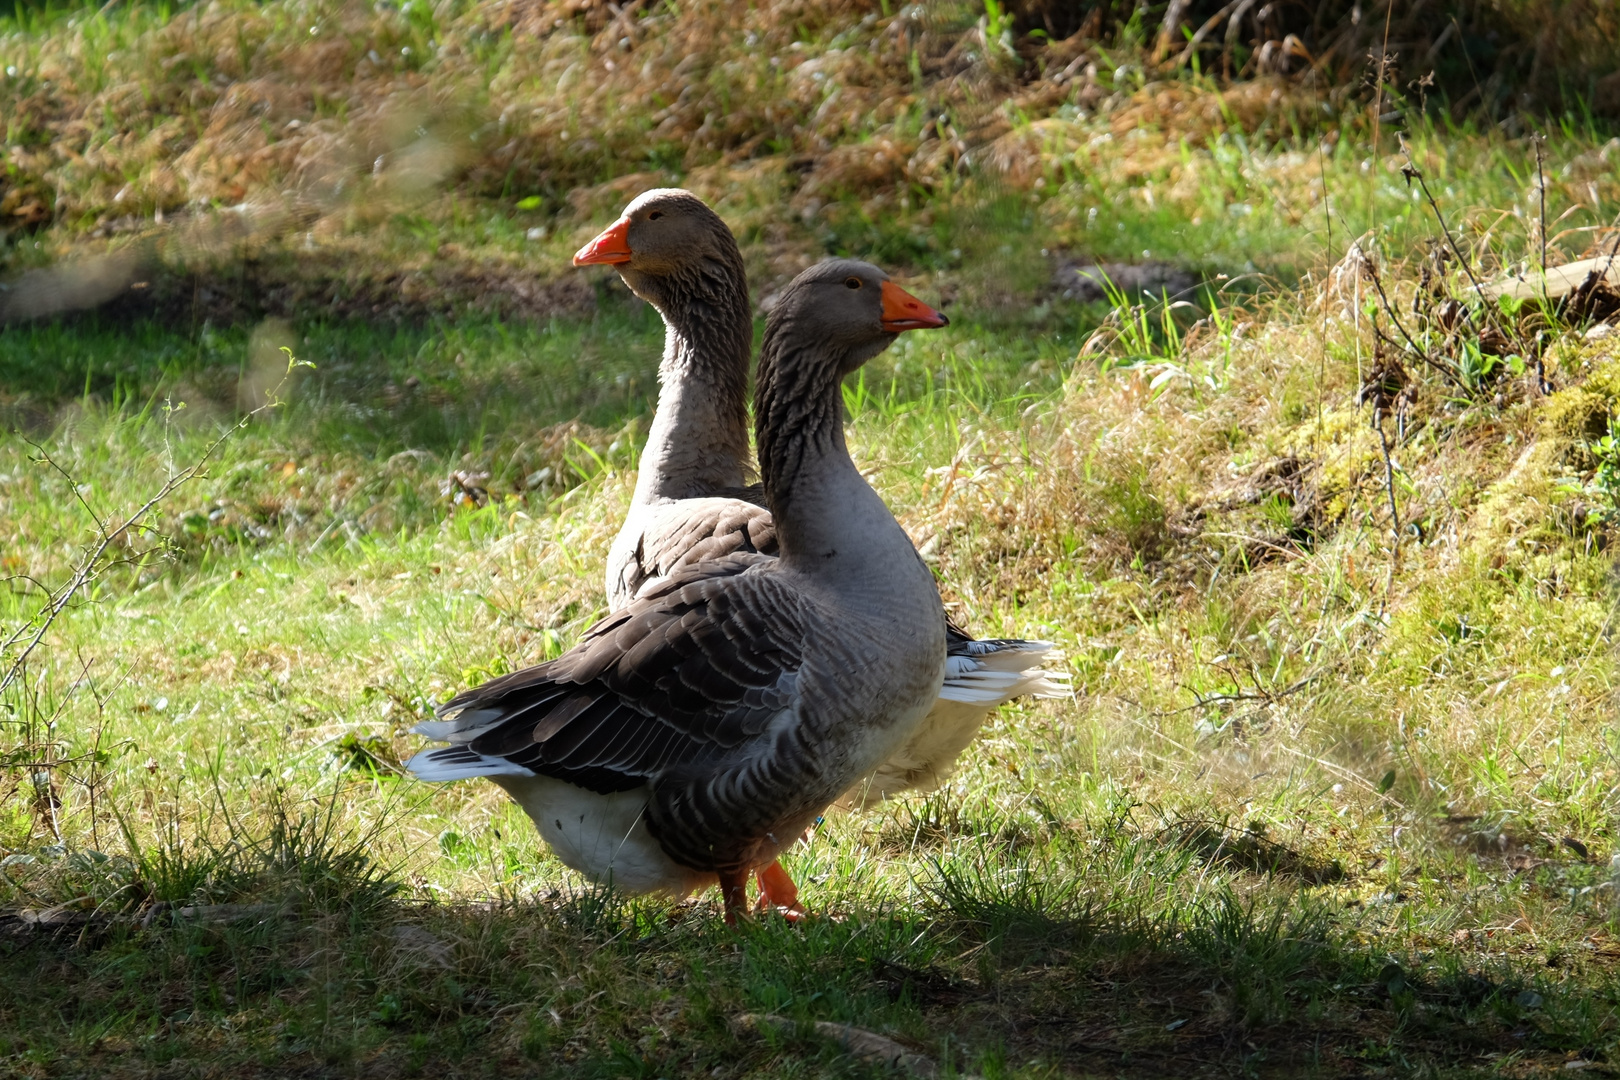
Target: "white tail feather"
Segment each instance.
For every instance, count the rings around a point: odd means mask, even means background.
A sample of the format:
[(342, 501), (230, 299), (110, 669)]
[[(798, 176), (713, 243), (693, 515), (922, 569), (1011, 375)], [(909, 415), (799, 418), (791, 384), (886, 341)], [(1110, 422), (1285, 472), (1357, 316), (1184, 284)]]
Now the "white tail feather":
[(420, 751), (404, 765), (419, 781), (442, 782), (499, 775), (534, 776), (533, 771), (504, 758), (478, 754), (463, 747), (449, 747)]
[(969, 641), (963, 651), (947, 656), (945, 681), (940, 694), (941, 699), (966, 704), (982, 704), (992, 708), (1019, 696), (1064, 697), (1072, 695), (1069, 673), (1038, 667), (1040, 663), (1062, 660), (1062, 655), (1051, 642), (1012, 640)]
[(439, 742), (449, 742), (456, 733), (457, 725), (455, 721), (435, 720), (427, 720), (418, 723), (410, 729), (414, 733)]
[(505, 713), (492, 709), (459, 711), (453, 718), (421, 721), (412, 728), (413, 732), (434, 740), (459, 745), (472, 741), (506, 718)]

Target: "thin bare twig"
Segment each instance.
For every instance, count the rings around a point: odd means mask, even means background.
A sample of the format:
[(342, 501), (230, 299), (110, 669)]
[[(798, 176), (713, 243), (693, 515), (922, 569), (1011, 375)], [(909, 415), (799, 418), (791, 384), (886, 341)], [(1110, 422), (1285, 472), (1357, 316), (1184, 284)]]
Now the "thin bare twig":
[[(182, 485), (195, 477), (229, 435), (235, 431), (234, 427), (208, 448), (196, 464), (173, 476), (115, 530), (110, 532), (102, 527), (98, 540), (67, 582), (56, 591), (39, 613), (19, 627), (0, 644), (0, 653), (7, 652), (26, 637), (28, 641), (13, 658), (4, 675), (0, 677), (0, 694), (4, 693), (14, 681), (55, 620), (84, 586), (98, 576), (100, 560), (117, 536), (137, 525), (153, 509)], [(32, 636), (28, 633), (30, 624), (34, 624)]]
[[(1533, 137), (1536, 151), (1537, 183), (1539, 202), (1539, 225), (1541, 284), (1544, 303), (1546, 296), (1548, 259), (1547, 254), (1548, 239), (1547, 228), (1546, 186), (1544, 172), (1544, 138), (1538, 134)], [(1537, 390), (1544, 395), (1552, 390), (1546, 375), (1543, 345), (1539, 333), (1535, 345), (1535, 363)]]
[(23, 441), (39, 453), (36, 462), (46, 464), (62, 476), (68, 483), (77, 501), (96, 524), (98, 530), (105, 532), (105, 524), (85, 498), (81, 486), (73, 476), (49, 455), (43, 446), (24, 435)]
[[(1428, 365), (1436, 369), (1450, 381), (1466, 392), (1468, 388), (1452, 365), (1436, 358), (1418, 344), (1401, 322), (1395, 309), (1383, 289), (1380, 276), (1376, 271), (1369, 276), (1378, 293), (1383, 311), (1397, 328), (1413, 352)], [(1374, 333), (1389, 340), (1377, 327), (1375, 322)], [(1399, 347), (1399, 343), (1390, 341), (1392, 345)]]
[(1333, 262), (1332, 255), (1333, 248), (1332, 243), (1331, 207), (1329, 197), (1329, 191), (1325, 165), (1325, 151), (1323, 147), (1323, 140), (1318, 139), (1318, 155), (1319, 171), (1322, 184), (1323, 196), (1324, 217), (1326, 233), (1326, 249), (1327, 261), (1331, 266)]
[(1620, 228), (1617, 228), (1615, 235), (1614, 241), (1606, 258), (1606, 264), (1603, 269), (1603, 274), (1605, 278), (1613, 266), (1614, 261), (1620, 253)]
[(1442, 231), (1443, 235), (1474, 287), (1477, 294), (1483, 296), (1483, 287), (1473, 272), (1470, 260), (1464, 256), (1457, 242), (1453, 236), (1437, 202), (1427, 187), (1423, 172), (1416, 164), (1403, 137), (1402, 142), (1403, 152), (1407, 160), (1407, 166), (1403, 172), (1409, 183), (1416, 180)]
[(1543, 148), (1544, 139), (1538, 134), (1533, 139), (1536, 151), (1537, 182), (1539, 201), (1540, 261), (1544, 291), (1547, 269), (1547, 229), (1546, 190), (1544, 173)]
[(1254, 692), (1243, 691), (1202, 695), (1190, 687), (1185, 687), (1196, 699), (1195, 704), (1171, 710), (1154, 710), (1146, 708), (1142, 702), (1123, 695), (1114, 695), (1117, 699), (1142, 710), (1145, 715), (1160, 718), (1178, 715), (1218, 704), (1251, 701), (1262, 701), (1271, 703), (1298, 692), (1316, 681), (1333, 669), (1334, 665), (1328, 665), (1304, 676), (1280, 690), (1271, 691), (1263, 689)]
[[(1441, 229), (1445, 239), (1474, 288), (1475, 294), (1484, 300), (1485, 296), (1483, 286), (1474, 273), (1469, 259), (1465, 257), (1452, 233), (1436, 200), (1427, 186), (1423, 171), (1417, 165), (1403, 136), (1401, 142), (1403, 154), (1408, 162), (1402, 173), (1409, 182), (1416, 180)], [(1498, 321), (1494, 307), (1487, 300), (1483, 306), (1487, 318), (1506, 339), (1515, 337)]]
[(1379, 618), (1383, 616), (1389, 604), (1399, 563), (1402, 539), (1399, 513), (1394, 484), (1393, 465), (1388, 438), (1382, 423), (1383, 413), (1381, 405), (1375, 403), (1373, 411), (1373, 426), (1378, 433), (1386, 475), (1386, 488), (1391, 516), (1392, 544), (1391, 556), (1385, 594), (1379, 609)]
[[(12, 686), (26, 668), (29, 657), (39, 646), (55, 621), (84, 587), (99, 576), (103, 569), (102, 559), (118, 538), (137, 528), (152, 511), (178, 489), (201, 474), (221, 447), (260, 413), (276, 407), (281, 403), (273, 390), (266, 403), (248, 412), (216, 438), (191, 465), (173, 474), (141, 505), (112, 530), (91, 510), (91, 516), (98, 522), (98, 538), (76, 567), (67, 582), (50, 594), (47, 601), (33, 617), (23, 622), (0, 642), (0, 656), (5, 656), (20, 644), (22, 649), (12, 654), (0, 681), (0, 697)], [(66, 476), (66, 472), (41, 449), (43, 460)], [(289, 356), (289, 373), (300, 363)]]
[(1390, 67), (1388, 47), (1394, 5), (1393, 0), (1389, 0), (1386, 6), (1386, 22), (1377, 63), (1374, 107), (1372, 152), (1375, 165), (1377, 160), (1380, 138), (1383, 87)]

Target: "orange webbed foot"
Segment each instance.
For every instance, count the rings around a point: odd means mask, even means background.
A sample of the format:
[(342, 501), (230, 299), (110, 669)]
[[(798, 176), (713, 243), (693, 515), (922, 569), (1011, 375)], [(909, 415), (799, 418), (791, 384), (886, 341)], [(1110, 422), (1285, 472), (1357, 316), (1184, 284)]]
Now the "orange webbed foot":
[(798, 889), (778, 860), (756, 872), (761, 894), (756, 907), (760, 910), (775, 910), (790, 922), (798, 922), (807, 915), (806, 909), (798, 902)]

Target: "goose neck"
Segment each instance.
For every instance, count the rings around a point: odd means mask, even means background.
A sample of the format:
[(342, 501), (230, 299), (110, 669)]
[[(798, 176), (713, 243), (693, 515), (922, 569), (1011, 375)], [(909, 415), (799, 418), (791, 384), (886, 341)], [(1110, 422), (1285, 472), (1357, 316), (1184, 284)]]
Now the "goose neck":
[(756, 404), (756, 438), (766, 498), (776, 522), (781, 557), (784, 562), (853, 582), (886, 565), (888, 548), (910, 550), (910, 544), (879, 497), (860, 474), (848, 452), (843, 427), (842, 372), (851, 365), (825, 343), (791, 342), (784, 335), (767, 339), (762, 349)]
[(733, 281), (729, 287), (671, 288), (656, 303), (666, 325), (665, 348), (659, 370), (660, 390), (657, 409), (641, 459), (636, 503), (700, 497), (744, 486), (748, 469), (747, 374), (752, 328), (745, 281)]

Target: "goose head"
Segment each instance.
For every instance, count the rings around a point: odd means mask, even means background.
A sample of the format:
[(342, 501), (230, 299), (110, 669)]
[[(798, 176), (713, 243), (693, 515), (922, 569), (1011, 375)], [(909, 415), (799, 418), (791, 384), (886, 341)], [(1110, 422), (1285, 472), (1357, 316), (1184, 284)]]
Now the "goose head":
[(698, 197), (682, 189), (666, 188), (647, 191), (631, 201), (618, 220), (574, 254), (574, 266), (613, 265), (635, 294), (665, 311), (687, 293), (703, 291), (705, 281), (717, 281), (740, 292), (746, 304), (746, 282), (736, 241), (720, 217)]
[(880, 268), (858, 260), (830, 259), (810, 268), (793, 281), (784, 292), (768, 324), (767, 338), (778, 336), (770, 330), (789, 331), (798, 341), (813, 342), (835, 363), (838, 376), (847, 375), (887, 348), (902, 331), (948, 326), (948, 318), (899, 287)]

